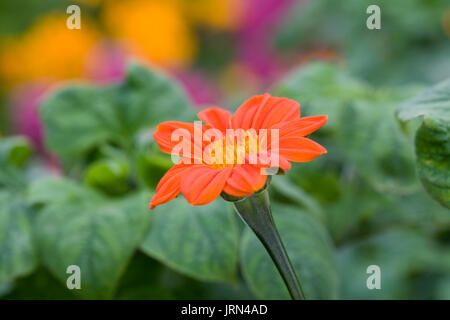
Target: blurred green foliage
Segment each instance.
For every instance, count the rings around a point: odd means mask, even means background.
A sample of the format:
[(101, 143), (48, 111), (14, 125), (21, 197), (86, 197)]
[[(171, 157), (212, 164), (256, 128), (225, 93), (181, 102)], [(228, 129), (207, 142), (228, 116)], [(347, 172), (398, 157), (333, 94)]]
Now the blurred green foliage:
[[(300, 1), (290, 12), (283, 25), (279, 28), (275, 42), (278, 47), (283, 50), (294, 50), (304, 52), (312, 49), (325, 47), (333, 50), (342, 57), (353, 74), (380, 85), (419, 82), (426, 81), (432, 83), (447, 77), (450, 72), (450, 61), (448, 57), (450, 46), (448, 24), (450, 6), (447, 0), (415, 0), (401, 1), (379, 0), (348, 0), (344, 1), (322, 0)], [(366, 21), (369, 16), (365, 10), (371, 5), (378, 5), (381, 10), (381, 30), (369, 30), (366, 26)]]
[[(69, 1), (51, 0), (36, 1), (34, 0), (20, 0), (18, 1), (2, 1), (0, 4), (0, 35), (5, 35), (16, 34), (25, 31), (37, 17), (52, 10), (66, 8), (70, 3)], [(19, 11), (21, 14), (17, 14)]]

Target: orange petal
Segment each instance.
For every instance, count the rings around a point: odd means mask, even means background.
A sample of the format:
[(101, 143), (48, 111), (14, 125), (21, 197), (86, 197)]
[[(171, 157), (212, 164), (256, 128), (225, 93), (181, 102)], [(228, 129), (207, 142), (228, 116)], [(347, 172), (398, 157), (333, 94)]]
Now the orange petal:
[(198, 113), (198, 118), (204, 122), (205, 124), (217, 129), (224, 131), (229, 128), (231, 128), (231, 115), (229, 111), (223, 109), (217, 108), (209, 108)]
[(181, 184), (181, 192), (189, 203), (193, 205), (203, 205), (214, 201), (221, 193), (230, 174), (231, 174), (232, 168), (228, 167), (222, 170), (218, 170), (204, 166), (199, 166), (196, 168), (191, 170), (185, 175)]
[(327, 123), (328, 117), (326, 116), (311, 116), (309, 117), (305, 117), (295, 120), (287, 122), (280, 123), (276, 125), (271, 127), (271, 129), (279, 129), (279, 138), (288, 137), (303, 137), (308, 135), (315, 131)]
[[(189, 152), (189, 158), (193, 158), (195, 150), (194, 145), (196, 142), (198, 145), (198, 150), (201, 151), (202, 149), (202, 136), (200, 135), (197, 142), (195, 138), (194, 124), (175, 121), (167, 121), (169, 122), (164, 122), (159, 125), (153, 135), (155, 140), (163, 152), (170, 154), (174, 151), (174, 147), (178, 145), (183, 142), (189, 144), (185, 146)], [(180, 130), (181, 134), (186, 135), (186, 140), (181, 136), (176, 140), (172, 140), (172, 135), (176, 130)], [(204, 126), (200, 126), (203, 132), (205, 128)], [(201, 157), (201, 152), (198, 156)], [(190, 144), (190, 150), (188, 149)]]
[(291, 164), (285, 157), (280, 155), (279, 158), (279, 167), (284, 170), (286, 171), (291, 169)]
[(309, 161), (322, 154), (327, 153), (326, 149), (319, 144), (307, 138), (301, 137), (286, 137), (280, 138), (279, 151), (280, 156), (284, 157), (288, 160), (296, 162), (305, 162)]
[(269, 94), (254, 96), (243, 103), (236, 111), (232, 117), (232, 124), (233, 128), (238, 129), (242, 129), (246, 130), (251, 128), (254, 117), (257, 111), (261, 104), (264, 104), (267, 99), (271, 98)]
[(187, 165), (183, 164), (177, 164), (167, 171), (166, 173), (159, 182), (156, 188), (156, 193), (152, 199), (150, 203), (150, 208), (153, 209), (157, 206), (164, 203), (168, 202), (175, 198), (180, 192), (180, 186), (183, 175), (187, 173), (192, 166)]
[(266, 94), (258, 96), (254, 96), (242, 104), (235, 113), (232, 119), (233, 128), (240, 128), (246, 130), (252, 128), (256, 129), (269, 128), (277, 123), (290, 121), (298, 119), (300, 116), (300, 105), (296, 101), (285, 98), (271, 97), (270, 94)]
[(252, 128), (256, 129), (260, 129), (269, 128), (279, 123), (284, 122), (291, 121), (299, 119), (300, 115), (300, 106), (298, 102), (285, 98), (271, 97), (260, 105), (253, 119)]
[(250, 165), (243, 165), (241, 166), (234, 166), (232, 173), (225, 184), (224, 192), (230, 195), (239, 197), (248, 196), (259, 190), (263, 187), (266, 182), (267, 176), (260, 173), (261, 168)]

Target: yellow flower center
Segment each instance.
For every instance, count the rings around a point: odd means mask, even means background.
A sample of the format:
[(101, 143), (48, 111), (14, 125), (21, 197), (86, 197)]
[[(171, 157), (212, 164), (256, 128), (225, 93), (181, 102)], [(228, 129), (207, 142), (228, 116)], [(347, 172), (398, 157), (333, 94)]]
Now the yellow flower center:
[(241, 165), (245, 163), (256, 163), (257, 155), (260, 150), (260, 144), (259, 137), (254, 130), (237, 130), (232, 134), (228, 134), (223, 138), (213, 142), (207, 147), (206, 146), (204, 159), (207, 164), (216, 169), (224, 169), (228, 166)]

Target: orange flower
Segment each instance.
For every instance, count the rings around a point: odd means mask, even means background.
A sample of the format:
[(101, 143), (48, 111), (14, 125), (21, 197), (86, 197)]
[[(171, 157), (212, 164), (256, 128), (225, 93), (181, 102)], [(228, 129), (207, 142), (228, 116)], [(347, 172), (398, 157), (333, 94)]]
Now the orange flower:
[(14, 85), (18, 83), (44, 78), (51, 80), (58, 80), (78, 78), (82, 76), (85, 68), (85, 60), (91, 50), (99, 38), (98, 32), (89, 22), (83, 21), (81, 30), (69, 30), (66, 25), (67, 15), (51, 14), (41, 18), (34, 26), (23, 35), (18, 38), (10, 39), (0, 44), (0, 77), (4, 78), (8, 83)]
[(195, 53), (196, 48), (195, 37), (189, 25), (184, 17), (182, 8), (178, 1), (140, 0), (132, 0), (128, 1), (108, 1), (103, 12), (102, 17), (108, 29), (115, 38), (120, 40), (140, 58), (148, 60), (159, 66), (168, 67), (182, 67), (189, 65)]
[[(180, 144), (173, 137), (177, 130), (189, 133), (190, 139), (187, 144), (192, 152), (183, 155), (179, 162), (166, 173), (157, 186), (155, 195), (150, 203), (151, 209), (173, 199), (181, 192), (188, 202), (193, 205), (202, 205), (212, 202), (223, 192), (229, 195), (239, 197), (249, 196), (264, 187), (267, 177), (263, 170), (275, 166), (273, 162), (262, 161), (265, 159), (277, 159), (277, 166), (285, 171), (291, 168), (291, 162), (307, 162), (322, 154), (327, 153), (326, 149), (317, 143), (305, 137), (327, 123), (327, 116), (314, 116), (300, 118), (300, 105), (295, 101), (285, 98), (272, 97), (267, 94), (252, 97), (241, 105), (232, 116), (229, 111), (218, 108), (212, 108), (201, 111), (198, 116), (204, 125), (171, 121), (160, 124), (153, 136), (163, 152), (177, 155), (175, 151)], [(230, 135), (231, 130), (244, 133), (245, 143), (241, 144), (235, 140), (239, 135)], [(203, 133), (201, 142), (197, 140), (199, 128)], [(273, 149), (273, 143), (268, 144), (275, 136), (279, 136)], [(250, 158), (256, 155), (257, 161), (248, 163)], [(201, 157), (194, 151), (201, 150)], [(212, 140), (211, 129), (216, 139)], [(256, 146), (251, 144), (257, 140)], [(225, 137), (221, 140), (220, 133)], [(275, 154), (277, 158), (271, 158)]]

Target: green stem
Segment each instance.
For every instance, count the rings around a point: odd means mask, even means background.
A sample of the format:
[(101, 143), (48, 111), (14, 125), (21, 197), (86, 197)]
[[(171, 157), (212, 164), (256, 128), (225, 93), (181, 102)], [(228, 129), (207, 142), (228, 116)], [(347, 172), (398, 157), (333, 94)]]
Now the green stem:
[(234, 202), (233, 203), (236, 211), (243, 220), (254, 232), (266, 249), (271, 257), (284, 281), (293, 300), (305, 300), (304, 294), (294, 269), (289, 258), (273, 220), (270, 208), (270, 202), (267, 189), (245, 198)]

